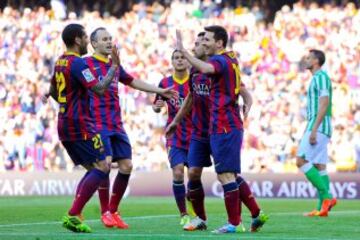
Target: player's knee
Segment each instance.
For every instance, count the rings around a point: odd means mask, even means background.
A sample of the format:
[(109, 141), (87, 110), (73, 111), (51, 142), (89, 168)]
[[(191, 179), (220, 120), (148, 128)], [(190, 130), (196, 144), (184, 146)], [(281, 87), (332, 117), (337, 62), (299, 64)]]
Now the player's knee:
[(106, 162), (108, 161), (104, 160), (99, 162), (98, 162), (94, 164), (95, 168), (99, 169), (101, 171), (107, 173), (110, 171), (110, 165)]
[(236, 181), (235, 174), (233, 173), (219, 173), (217, 176), (218, 179), (222, 185), (223, 185)]
[(121, 160), (123, 161), (118, 161), (119, 169), (122, 173), (129, 174), (131, 173), (133, 168), (133, 164), (132, 164), (131, 160)]
[(200, 169), (192, 168), (189, 171), (189, 179), (192, 181), (197, 181), (201, 179), (201, 175), (202, 171)]
[(174, 168), (173, 171), (173, 179), (176, 181), (183, 181), (184, 179), (184, 173), (183, 169), (178, 168)]
[(304, 159), (301, 157), (297, 157), (296, 162), (297, 167), (300, 168), (306, 163)]
[(324, 164), (314, 164), (314, 167), (318, 169), (320, 171), (325, 171), (326, 169), (326, 165)]
[(131, 162), (127, 164), (124, 164), (121, 169), (122, 172), (129, 174), (132, 172), (133, 166)]

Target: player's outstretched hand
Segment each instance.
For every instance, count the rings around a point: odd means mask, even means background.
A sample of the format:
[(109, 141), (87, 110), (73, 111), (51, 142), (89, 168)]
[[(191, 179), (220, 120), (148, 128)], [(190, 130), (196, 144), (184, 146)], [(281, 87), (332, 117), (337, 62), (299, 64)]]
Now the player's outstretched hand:
[(173, 120), (167, 127), (165, 131), (165, 134), (167, 138), (170, 138), (174, 133), (176, 129), (177, 125), (178, 124), (173, 123), (175, 122)]
[(119, 49), (115, 46), (117, 45), (113, 45), (111, 55), (112, 62), (113, 66), (117, 67), (120, 66), (120, 56)]
[(161, 93), (159, 94), (165, 98), (169, 99), (173, 98), (174, 99), (178, 99), (179, 97), (179, 93), (176, 91), (171, 87), (167, 88), (162, 89)]
[(176, 49), (180, 51), (183, 51), (184, 50), (182, 36), (181, 32), (178, 28), (176, 31)]

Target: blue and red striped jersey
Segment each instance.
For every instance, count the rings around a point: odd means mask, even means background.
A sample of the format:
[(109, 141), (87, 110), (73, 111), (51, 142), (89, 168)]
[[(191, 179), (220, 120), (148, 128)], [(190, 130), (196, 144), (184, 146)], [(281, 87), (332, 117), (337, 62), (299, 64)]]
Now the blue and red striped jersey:
[[(130, 75), (120, 66), (120, 67), (115, 76), (115, 78), (109, 87), (105, 92), (103, 96), (100, 96), (92, 92), (90, 94), (90, 102), (91, 110), (94, 116), (97, 130), (103, 133), (124, 132), (123, 124), (121, 114), (121, 110), (119, 101), (118, 88), (118, 82), (128, 85), (133, 81), (133, 77)], [(93, 56), (87, 57), (86, 56), (85, 60), (91, 71), (93, 75), (101, 81), (107, 74), (112, 64), (111, 60), (94, 54)]]
[(189, 80), (190, 91), (192, 95), (192, 128), (193, 126), (192, 133), (192, 138), (198, 140), (205, 140), (205, 141), (209, 139), (209, 131), (210, 109), (209, 111), (210, 105), (210, 95), (211, 81), (209, 77), (205, 74), (199, 72), (192, 68), (190, 75), (190, 82)]
[(240, 115), (238, 101), (241, 84), (239, 65), (235, 53), (231, 51), (229, 52), (225, 52), (210, 57), (208, 63), (212, 64), (215, 70), (214, 74), (210, 75), (211, 79), (210, 102), (211, 102), (210, 113), (210, 126), (209, 130), (210, 134), (217, 133), (226, 133), (236, 129), (242, 129), (243, 125)]
[(86, 63), (78, 54), (70, 52), (66, 52), (56, 61), (55, 65), (54, 74), (51, 83), (55, 88), (57, 97), (56, 101), (59, 103), (58, 124), (58, 133), (61, 141), (68, 141), (85, 140), (93, 137), (97, 133), (93, 117), (90, 111), (89, 100), (90, 98), (88, 89), (92, 87), (98, 83), (98, 81), (92, 73)]
[[(166, 101), (167, 105), (168, 118), (166, 125), (167, 127), (172, 121), (181, 107), (185, 99), (189, 92), (189, 77), (183, 80), (177, 79), (173, 76), (168, 77), (164, 78), (160, 81), (159, 86), (161, 88), (166, 88), (171, 87), (179, 93), (179, 97), (178, 100), (172, 99), (165, 99), (159, 95), (156, 96), (154, 103), (159, 99)], [(176, 147), (188, 150), (191, 137), (192, 125), (191, 118), (190, 114), (181, 121), (172, 137), (166, 139), (166, 147)]]

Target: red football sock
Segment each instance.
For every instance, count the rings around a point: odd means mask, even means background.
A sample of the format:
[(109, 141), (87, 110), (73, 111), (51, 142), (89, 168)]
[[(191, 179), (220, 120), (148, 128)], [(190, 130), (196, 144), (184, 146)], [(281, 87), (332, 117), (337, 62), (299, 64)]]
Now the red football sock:
[(237, 179), (236, 179), (239, 186), (239, 197), (241, 200), (249, 210), (250, 211), (253, 218), (255, 218), (259, 215), (260, 211), (260, 209), (251, 191), (249, 186), (245, 180), (242, 177), (238, 176)]
[(118, 207), (123, 196), (126, 190), (128, 183), (130, 175), (131, 174), (124, 174), (120, 172), (119, 171), (114, 181), (113, 188), (111, 198), (110, 200), (109, 209), (111, 213), (114, 213), (118, 211)]
[(99, 200), (100, 200), (101, 212), (103, 214), (109, 210), (109, 186), (110, 184), (109, 175), (104, 179), (102, 180), (99, 186), (98, 190)]
[(77, 196), (78, 195), (84, 181), (85, 178), (86, 180), (87, 175), (88, 177), (89, 171), (87, 171), (83, 177), (79, 182), (77, 187), (75, 196)]
[(184, 183), (183, 181), (173, 181), (173, 187), (172, 185), (173, 191), (173, 192), (176, 202), (179, 211), (181, 216), (185, 215), (187, 214), (186, 207), (185, 198), (186, 192), (185, 188)]
[(77, 195), (76, 195), (72, 206), (68, 213), (72, 216), (80, 215), (85, 205), (89, 200), (97, 189), (103, 179), (106, 178), (107, 174), (97, 169), (92, 169), (86, 174), (82, 180), (81, 188), (79, 190)]
[(227, 213), (228, 217), (228, 222), (233, 225), (235, 226), (239, 225), (240, 221), (239, 208), (239, 193), (238, 186), (236, 182), (232, 182), (227, 184), (223, 185), (224, 193), (224, 199)]
[(240, 222), (242, 222), (242, 202), (240, 197), (239, 199), (239, 212)]
[(205, 196), (204, 189), (203, 189), (201, 181), (189, 181), (188, 184), (188, 195), (191, 202), (193, 206), (194, 211), (198, 217), (205, 221), (207, 220), (204, 203)]

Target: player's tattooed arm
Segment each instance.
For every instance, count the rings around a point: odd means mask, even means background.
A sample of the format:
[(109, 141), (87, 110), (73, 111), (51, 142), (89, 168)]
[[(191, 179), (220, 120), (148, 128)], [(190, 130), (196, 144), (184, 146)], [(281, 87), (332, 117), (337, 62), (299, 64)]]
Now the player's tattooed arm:
[(91, 88), (96, 94), (100, 95), (104, 95), (105, 92), (112, 82), (115, 76), (116, 70), (117, 70), (117, 66), (112, 65), (110, 69), (108, 70), (107, 74), (103, 79), (103, 80), (98, 82), (96, 85)]
[(110, 69), (108, 70), (107, 74), (103, 79), (103, 80), (98, 82), (96, 85), (91, 88), (95, 93), (99, 95), (103, 95), (112, 82), (115, 76), (117, 68), (120, 66), (120, 61), (119, 52), (115, 45), (114, 47), (113, 45), (111, 56), (112, 60), (112, 65)]

